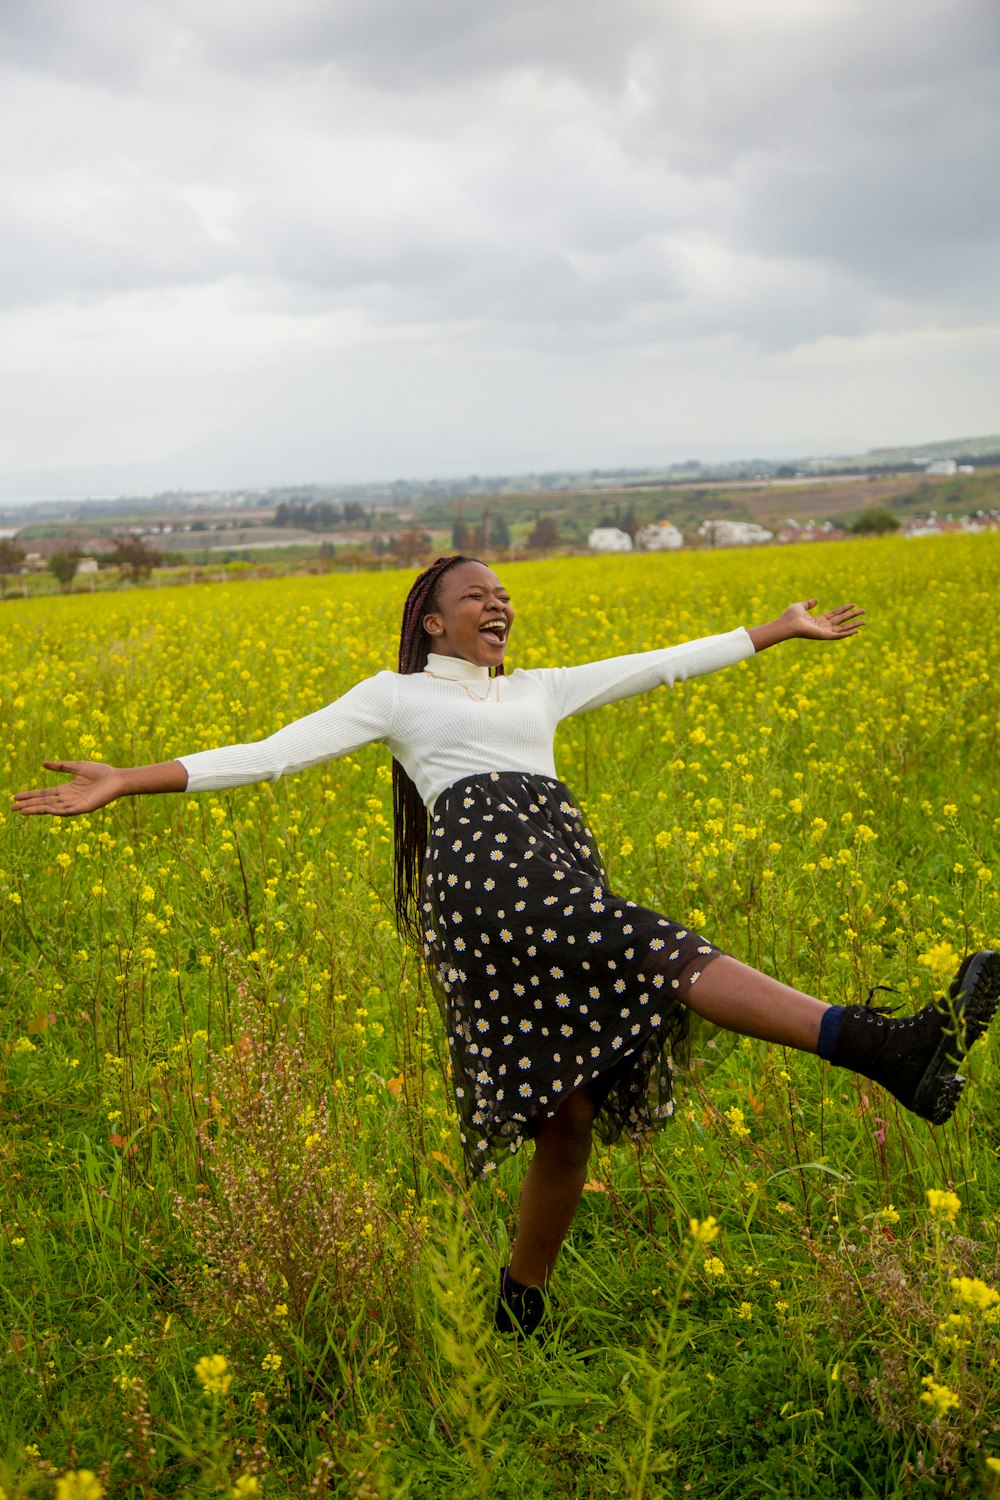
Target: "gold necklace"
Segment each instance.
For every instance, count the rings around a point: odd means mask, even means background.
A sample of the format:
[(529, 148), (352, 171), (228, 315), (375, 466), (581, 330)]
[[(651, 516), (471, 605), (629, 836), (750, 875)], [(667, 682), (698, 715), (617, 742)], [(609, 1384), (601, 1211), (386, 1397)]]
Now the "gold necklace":
[(468, 683), (458, 678), (453, 678), (442, 674), (438, 674), (425, 667), (424, 674), (430, 677), (457, 685), (474, 701), (483, 703), (492, 699), (498, 702), (500, 697), (499, 685), (500, 677), (488, 677), (486, 694), (476, 693)]

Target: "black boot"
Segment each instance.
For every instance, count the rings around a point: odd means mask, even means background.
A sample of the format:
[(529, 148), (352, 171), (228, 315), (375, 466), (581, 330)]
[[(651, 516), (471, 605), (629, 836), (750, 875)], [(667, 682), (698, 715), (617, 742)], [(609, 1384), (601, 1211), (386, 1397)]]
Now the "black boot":
[(515, 1280), (510, 1274), (508, 1268), (503, 1267), (500, 1277), (500, 1290), (495, 1317), (495, 1327), (499, 1332), (520, 1337), (531, 1337), (545, 1321), (545, 1300), (543, 1291), (538, 1287), (525, 1285)]
[(936, 1125), (945, 1122), (954, 1111), (966, 1080), (956, 1070), (970, 1047), (987, 1028), (1000, 1002), (1000, 955), (986, 949), (966, 957), (949, 989), (949, 999), (928, 1005), (914, 1016), (898, 1019), (872, 1006), (845, 1007), (829, 1061), (876, 1081), (912, 1111)]

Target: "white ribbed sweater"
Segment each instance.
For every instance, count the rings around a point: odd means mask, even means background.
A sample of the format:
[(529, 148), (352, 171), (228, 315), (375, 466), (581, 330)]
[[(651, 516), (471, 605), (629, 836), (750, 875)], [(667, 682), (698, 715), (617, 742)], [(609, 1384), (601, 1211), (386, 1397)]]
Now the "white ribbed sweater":
[(471, 775), (500, 771), (517, 771), (556, 778), (553, 750), (555, 728), (561, 719), (667, 684), (708, 673), (753, 656), (755, 647), (743, 627), (733, 631), (658, 650), (562, 668), (521, 670), (491, 681), (488, 669), (458, 658), (429, 654), (426, 672), (404, 675), (385, 670), (363, 681), (329, 705), (282, 728), (265, 740), (181, 756), (191, 791), (211, 791), (279, 777), (349, 753), (368, 743), (383, 741), (414, 782), (429, 810), (446, 786)]

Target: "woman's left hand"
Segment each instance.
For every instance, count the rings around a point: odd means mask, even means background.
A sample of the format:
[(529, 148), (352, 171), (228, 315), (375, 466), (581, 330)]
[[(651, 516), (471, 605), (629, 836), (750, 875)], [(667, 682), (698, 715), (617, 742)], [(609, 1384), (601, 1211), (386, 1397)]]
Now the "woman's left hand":
[(836, 640), (855, 635), (864, 623), (864, 609), (852, 603), (841, 605), (817, 617), (809, 613), (819, 602), (814, 598), (789, 605), (780, 619), (790, 627), (789, 634), (795, 637), (820, 640)]
[(864, 609), (852, 603), (839, 606), (815, 617), (809, 612), (816, 607), (818, 601), (814, 598), (790, 604), (780, 617), (764, 625), (748, 628), (748, 634), (757, 652), (782, 642), (797, 638), (830, 641), (840, 640), (855, 635), (864, 623)]

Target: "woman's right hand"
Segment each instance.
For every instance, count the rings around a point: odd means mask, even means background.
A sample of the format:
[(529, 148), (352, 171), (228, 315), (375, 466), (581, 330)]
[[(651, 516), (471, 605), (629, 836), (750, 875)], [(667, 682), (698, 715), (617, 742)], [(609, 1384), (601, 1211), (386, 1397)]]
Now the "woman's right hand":
[(12, 808), (25, 816), (44, 814), (67, 817), (89, 813), (115, 800), (124, 790), (122, 773), (118, 768), (95, 762), (44, 761), (45, 769), (70, 775), (73, 779), (59, 785), (15, 793)]

